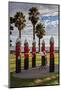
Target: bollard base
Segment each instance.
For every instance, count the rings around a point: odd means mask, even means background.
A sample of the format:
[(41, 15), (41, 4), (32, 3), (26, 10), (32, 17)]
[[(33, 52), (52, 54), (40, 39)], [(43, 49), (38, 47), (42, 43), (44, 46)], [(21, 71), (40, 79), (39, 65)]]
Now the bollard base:
[(54, 72), (54, 58), (50, 58), (50, 66), (49, 70), (50, 72)]
[(32, 67), (36, 67), (36, 55), (34, 55), (34, 57), (32, 59)]
[(20, 73), (21, 71), (21, 59), (17, 59), (16, 64), (16, 73)]
[(44, 66), (46, 65), (46, 60), (45, 56), (42, 56), (42, 60), (41, 65)]
[(29, 67), (29, 58), (25, 58), (27, 59), (24, 59), (24, 68), (26, 71)]

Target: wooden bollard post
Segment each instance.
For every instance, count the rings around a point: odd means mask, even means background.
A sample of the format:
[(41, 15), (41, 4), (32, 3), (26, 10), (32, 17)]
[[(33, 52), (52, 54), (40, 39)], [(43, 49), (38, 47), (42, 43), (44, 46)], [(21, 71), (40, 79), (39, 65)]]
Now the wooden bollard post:
[(29, 46), (27, 40), (25, 40), (24, 45), (24, 68), (26, 71), (29, 67)]
[(19, 38), (16, 40), (16, 73), (20, 73), (21, 71), (21, 42)]
[(45, 41), (43, 39), (42, 43), (41, 52), (41, 66), (45, 66), (46, 64), (46, 56), (45, 58), (46, 52), (45, 45)]
[(50, 69), (49, 67), (50, 72), (54, 72), (54, 39), (55, 38), (51, 37), (50, 42)]
[(32, 67), (36, 67), (36, 43), (37, 42), (33, 41), (32, 46)]

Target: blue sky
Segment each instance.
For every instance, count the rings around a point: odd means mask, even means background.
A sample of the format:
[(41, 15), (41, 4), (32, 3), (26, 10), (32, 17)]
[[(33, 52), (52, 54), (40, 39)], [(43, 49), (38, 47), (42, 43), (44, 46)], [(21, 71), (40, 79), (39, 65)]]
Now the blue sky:
[(58, 20), (58, 15), (54, 16), (43, 16), (41, 17), (43, 21), (44, 20), (50, 20), (50, 22)]
[[(28, 19), (29, 15), (28, 14), (30, 8), (33, 7), (37, 7), (40, 13), (39, 20), (38, 22), (42, 22), (45, 26), (46, 36), (42, 38), (47, 40), (46, 41), (47, 45), (49, 45), (49, 39), (51, 38), (48, 38), (48, 40), (45, 38), (52, 36), (54, 36), (55, 41), (55, 45), (59, 46), (58, 45), (58, 5), (53, 5), (39, 4), (24, 3), (20, 3), (14, 2), (15, 3), (11, 2), (9, 4), (9, 18), (10, 16), (14, 16), (14, 14), (18, 11), (23, 12), (26, 17), (26, 26), (22, 31), (22, 36), (21, 41), (22, 39), (22, 46), (23, 44), (25, 39), (27, 39), (30, 44), (31, 47), (32, 41), (32, 37), (33, 39), (32, 33), (33, 35), (32, 28), (33, 30), (32, 24)], [(15, 42), (18, 36), (18, 30), (15, 26), (14, 29), (14, 31), (12, 31), (12, 35), (10, 36), (10, 40), (11, 38), (13, 42), (12, 43), (13, 47), (15, 44)], [(37, 47), (38, 45), (38, 38), (36, 37)]]

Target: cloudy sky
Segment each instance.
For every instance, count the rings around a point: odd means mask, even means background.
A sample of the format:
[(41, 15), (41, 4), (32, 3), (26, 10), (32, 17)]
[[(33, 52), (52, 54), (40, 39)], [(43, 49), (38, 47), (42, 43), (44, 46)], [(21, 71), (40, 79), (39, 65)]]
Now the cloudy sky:
[[(33, 28), (32, 27), (32, 23), (28, 20), (29, 14), (28, 16), (29, 10), (31, 7), (37, 7), (40, 13), (39, 20), (38, 22), (42, 22), (45, 26), (46, 35), (42, 38), (45, 39), (46, 45), (47, 46), (49, 46), (49, 40), (51, 36), (53, 36), (55, 41), (55, 46), (58, 46), (58, 5), (53, 5), (39, 4), (24, 3), (10, 2), (9, 5), (9, 17), (12, 16), (14, 16), (17, 11), (23, 12), (26, 17), (26, 26), (22, 31), (22, 38), (21, 36), (22, 44), (23, 45), (25, 39), (27, 39), (27, 42), (28, 40), (30, 47), (32, 44), (33, 37), (32, 34), (33, 36), (32, 32), (33, 34), (32, 30)], [(18, 30), (15, 26), (13, 31), (12, 32), (12, 36), (11, 34), (10, 39), (12, 39), (12, 45), (15, 46), (15, 42), (18, 37)], [(38, 38), (36, 37), (37, 47), (38, 45)]]

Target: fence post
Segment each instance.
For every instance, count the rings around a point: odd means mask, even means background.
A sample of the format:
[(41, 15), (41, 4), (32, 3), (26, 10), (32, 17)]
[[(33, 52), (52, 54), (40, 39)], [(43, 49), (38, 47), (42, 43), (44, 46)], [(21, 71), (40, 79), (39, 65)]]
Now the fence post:
[(47, 63), (46, 59), (45, 55), (46, 55), (45, 45), (45, 41), (43, 39), (42, 43), (41, 52), (41, 57), (42, 55), (41, 60), (41, 64), (42, 66), (46, 65), (46, 61)]
[(21, 42), (19, 38), (16, 40), (16, 73), (22, 72), (21, 71)]
[(36, 67), (36, 42), (34, 40), (32, 43), (32, 67)]
[(50, 42), (50, 69), (49, 67), (50, 72), (54, 72), (54, 39), (55, 38), (51, 37)]
[(29, 46), (27, 40), (25, 40), (24, 45), (24, 68), (26, 71), (29, 67)]

